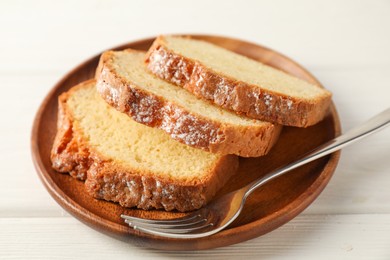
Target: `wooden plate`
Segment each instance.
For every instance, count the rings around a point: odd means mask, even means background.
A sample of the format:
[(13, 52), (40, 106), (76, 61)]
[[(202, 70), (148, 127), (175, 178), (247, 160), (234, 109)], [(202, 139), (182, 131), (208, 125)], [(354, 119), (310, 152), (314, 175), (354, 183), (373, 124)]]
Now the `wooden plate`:
[[(36, 116), (32, 131), (32, 154), (36, 169), (42, 181), (53, 198), (68, 212), (91, 227), (116, 238), (142, 246), (170, 250), (192, 250), (212, 248), (229, 245), (250, 239), (264, 234), (282, 225), (292, 219), (312, 203), (328, 183), (336, 167), (339, 157), (338, 152), (313, 162), (271, 182), (251, 195), (247, 201), (243, 212), (240, 216), (228, 229), (209, 237), (198, 239), (181, 240), (156, 237), (140, 233), (128, 227), (119, 216), (123, 214), (161, 219), (174, 217), (179, 214), (160, 211), (146, 211), (124, 208), (114, 203), (93, 199), (85, 191), (83, 182), (76, 180), (65, 174), (58, 173), (51, 169), (50, 152), (56, 131), (57, 111), (57, 97), (62, 93), (78, 83), (93, 77), (99, 56), (95, 56), (71, 71), (52, 89), (43, 102)], [(229, 181), (227, 185), (217, 194), (219, 196), (242, 186), (278, 167), (292, 161), (301, 155), (330, 139), (340, 134), (340, 122), (335, 108), (332, 104), (329, 114), (323, 121), (316, 125), (305, 129), (285, 127), (277, 144), (268, 155), (260, 158), (240, 159), (239, 173)], [(195, 35), (193, 37), (215, 43), (228, 49), (255, 59), (313, 83), (320, 84), (309, 72), (290, 59), (268, 48), (231, 38)], [(114, 49), (132, 48), (146, 51), (154, 39), (146, 39), (120, 46)]]

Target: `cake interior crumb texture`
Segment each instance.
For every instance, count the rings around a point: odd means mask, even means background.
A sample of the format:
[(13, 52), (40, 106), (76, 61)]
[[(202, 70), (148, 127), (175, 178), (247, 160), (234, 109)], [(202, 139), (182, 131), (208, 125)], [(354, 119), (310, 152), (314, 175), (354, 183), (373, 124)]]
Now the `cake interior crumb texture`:
[(324, 94), (325, 90), (317, 86), (261, 63), (230, 51), (210, 43), (203, 41), (179, 37), (167, 36), (163, 38), (165, 39), (168, 48), (185, 57), (198, 61), (207, 67), (222, 75), (226, 75), (240, 81), (249, 83), (253, 85), (260, 86), (264, 89), (298, 98), (304, 98), (311, 99)]
[(117, 72), (123, 77), (131, 80), (135, 85), (142, 86), (142, 88), (156, 95), (172, 101), (185, 108), (192, 113), (207, 117), (213, 120), (228, 124), (249, 126), (250, 125), (265, 125), (269, 123), (244, 117), (231, 112), (209, 103), (209, 102), (199, 99), (184, 89), (166, 82), (158, 78), (147, 71), (144, 62), (145, 52), (123, 51), (114, 53), (115, 62), (113, 64)]
[(192, 182), (197, 179), (201, 179), (203, 175), (208, 175), (208, 169), (213, 168), (218, 159), (221, 155), (209, 153), (201, 150), (190, 147), (173, 140), (165, 133), (160, 130), (148, 127), (135, 122), (126, 115), (119, 112), (112, 108), (100, 97), (95, 88), (95, 84), (92, 84), (86, 88), (79, 88), (71, 95), (67, 101), (67, 105), (74, 119), (74, 123), (73, 127), (81, 131), (83, 135), (90, 147), (113, 161), (111, 163), (133, 169), (137, 172), (152, 172), (165, 178), (168, 176), (174, 179)]

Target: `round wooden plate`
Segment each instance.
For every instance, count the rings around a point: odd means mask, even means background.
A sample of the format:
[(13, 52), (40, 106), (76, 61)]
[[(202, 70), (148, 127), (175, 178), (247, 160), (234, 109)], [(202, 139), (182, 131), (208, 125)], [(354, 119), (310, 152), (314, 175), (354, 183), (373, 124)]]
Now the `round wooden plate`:
[[(88, 60), (70, 72), (52, 89), (43, 102), (36, 116), (32, 131), (32, 154), (36, 169), (42, 181), (53, 198), (68, 212), (89, 226), (109, 235), (141, 246), (169, 250), (193, 250), (213, 248), (238, 243), (264, 234), (284, 224), (296, 216), (312, 203), (328, 183), (337, 165), (339, 157), (339, 152), (320, 159), (293, 171), (286, 175), (274, 180), (250, 196), (240, 217), (228, 228), (217, 234), (206, 238), (182, 240), (162, 238), (144, 234), (134, 230), (126, 225), (120, 217), (121, 214), (160, 219), (178, 217), (179, 213), (159, 211), (146, 211), (134, 209), (124, 208), (114, 203), (93, 199), (86, 193), (83, 183), (67, 175), (55, 172), (51, 167), (50, 152), (56, 131), (58, 96), (80, 82), (93, 77), (99, 59), (99, 55)], [(239, 171), (216, 196), (218, 196), (241, 187), (278, 167), (294, 160), (306, 152), (340, 134), (340, 122), (335, 108), (332, 103), (329, 114), (323, 121), (316, 125), (305, 129), (289, 127), (284, 128), (278, 142), (268, 155), (260, 158), (241, 158)], [(320, 84), (309, 72), (290, 59), (270, 49), (236, 39), (212, 36), (194, 35), (194, 38), (206, 40), (274, 67), (313, 83)], [(128, 48), (147, 50), (154, 39), (152, 38), (126, 44), (114, 49), (118, 50)]]

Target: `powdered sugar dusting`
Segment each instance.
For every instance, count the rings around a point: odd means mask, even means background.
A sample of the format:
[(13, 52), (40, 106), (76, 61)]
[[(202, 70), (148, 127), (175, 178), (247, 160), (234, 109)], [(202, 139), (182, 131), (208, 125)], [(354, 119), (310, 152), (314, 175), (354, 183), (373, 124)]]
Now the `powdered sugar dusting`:
[[(104, 69), (101, 76), (97, 82), (96, 87), (97, 85), (97, 90), (101, 95), (105, 95), (110, 100), (106, 100), (110, 103), (117, 103), (119, 102), (119, 98), (121, 94), (120, 91), (104, 81), (103, 79), (106, 72)], [(108, 95), (106, 94), (107, 92), (108, 94)]]
[[(164, 183), (158, 180), (154, 180), (148, 177), (142, 176), (140, 186), (141, 186), (142, 194), (139, 198), (137, 203), (137, 207), (145, 209), (152, 208), (163, 208), (168, 211), (175, 209), (181, 210), (186, 209), (195, 209), (201, 207), (205, 202), (205, 200), (198, 200), (198, 203), (194, 204), (190, 202), (191, 198), (183, 197), (181, 196), (180, 187), (170, 184)], [(177, 202), (178, 200), (181, 201), (179, 205)], [(140, 190), (137, 191), (140, 192)]]
[(126, 184), (127, 187), (131, 195), (132, 194), (137, 194), (139, 189), (139, 188), (137, 184), (134, 180), (129, 180), (131, 181), (127, 181)]
[(291, 99), (284, 97), (280, 97), (274, 96), (268, 93), (260, 93), (256, 94), (253, 92), (250, 94), (248, 94), (248, 98), (253, 99), (252, 101), (254, 110), (257, 115), (280, 115), (288, 113), (288, 110), (291, 110), (293, 106), (293, 102)]
[(165, 63), (167, 59), (167, 53), (160, 50), (154, 50), (149, 57), (149, 62), (147, 67), (155, 74), (162, 78), (167, 79), (168, 75), (168, 67), (163, 63)]
[(85, 180), (86, 176), (86, 173), (84, 172), (79, 172), (76, 174), (76, 178), (80, 179), (81, 180)]
[(163, 130), (170, 134), (172, 138), (180, 140), (184, 142), (185, 144), (193, 146), (207, 148), (210, 144), (218, 142), (221, 138), (217, 130), (217, 126), (203, 121), (193, 115), (186, 113), (181, 109), (176, 106), (169, 104), (163, 108), (162, 114), (163, 112), (161, 127)]
[(272, 96), (268, 95), (270, 94), (265, 94), (264, 97), (264, 101), (265, 105), (271, 109), (272, 108), (272, 104), (271, 103), (273, 99)]
[(224, 78), (221, 78), (217, 84), (216, 86), (216, 90), (214, 94), (214, 102), (219, 105), (223, 105), (231, 103), (233, 95), (232, 93), (234, 90), (234, 86), (231, 85), (226, 82)]
[(202, 73), (201, 72), (195, 82), (195, 86), (198, 87), (202, 84), (203, 84), (204, 78)]
[(160, 48), (155, 50), (150, 54), (149, 58), (149, 62), (147, 68), (153, 72), (153, 73), (162, 78), (168, 80), (177, 85), (182, 85), (189, 81), (191, 77), (192, 70), (190, 65), (181, 57), (177, 55), (171, 54), (164, 50), (165, 49)]
[(175, 186), (171, 184), (167, 185), (164, 185), (162, 189), (162, 195), (167, 198), (170, 199), (174, 198), (173, 197), (173, 195), (175, 191)]
[(134, 102), (130, 104), (132, 112), (132, 116), (134, 120), (141, 123), (148, 124), (152, 123), (153, 119), (155, 116), (155, 110), (159, 107), (159, 103), (155, 97), (147, 95), (141, 95), (135, 90), (131, 90), (132, 94), (134, 98)]
[[(214, 100), (214, 94), (216, 94), (212, 92), (211, 88), (208, 87), (206, 83), (207, 77), (207, 73), (201, 69), (202, 68), (197, 65), (195, 65), (193, 69), (193, 73), (189, 82), (188, 86), (194, 86), (190, 91), (197, 95), (198, 94), (204, 98), (210, 100)], [(186, 88), (186, 86), (183, 87)]]
[(293, 104), (292, 100), (289, 100), (289, 98), (286, 102), (288, 110), (291, 110), (292, 108), (292, 104)]
[(250, 100), (253, 99), (252, 105), (253, 103), (254, 109), (256, 114), (259, 115), (261, 114), (262, 106), (261, 102), (260, 104), (260, 99), (261, 93), (248, 92), (248, 97)]
[[(179, 58), (177, 64), (171, 69), (175, 70), (175, 72), (172, 78), (172, 81), (178, 85), (181, 85), (190, 80), (190, 76), (191, 76), (189, 72), (188, 66), (184, 60), (183, 58)], [(175, 60), (174, 56), (169, 59), (171, 60)]]
[(145, 176), (141, 176), (142, 188), (142, 195), (139, 201), (139, 206), (148, 208), (149, 207), (145, 205), (147, 205), (149, 200), (150, 200), (150, 193), (148, 189), (148, 185), (145, 184), (146, 180)]

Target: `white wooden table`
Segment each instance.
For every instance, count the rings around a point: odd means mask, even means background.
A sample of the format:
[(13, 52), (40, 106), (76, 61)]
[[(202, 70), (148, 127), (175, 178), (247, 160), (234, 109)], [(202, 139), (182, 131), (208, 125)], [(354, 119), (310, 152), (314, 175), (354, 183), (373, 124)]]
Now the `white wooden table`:
[(264, 236), (228, 247), (198, 252), (168, 252), (140, 248), (113, 239), (90, 229), (68, 214), (54, 202), (38, 179), (30, 157), (30, 131), (35, 113), (41, 101), (54, 84), (69, 70), (87, 58), (107, 48), (126, 42), (163, 33), (201, 33), (225, 35), (258, 43), (282, 52), (305, 66), (334, 94), (334, 100), (341, 118), (343, 129), (348, 129), (390, 106), (390, 0), (348, 1), (211, 1), (207, 0), (187, 1), (59, 1), (28, 1), (1, 0), (0, 5), (0, 159), (0, 259), (73, 259), (77, 258), (112, 259), (150, 259), (191, 258), (234, 259), (238, 258), (257, 259), (390, 259), (390, 128), (344, 150), (338, 167), (330, 183), (318, 199), (302, 214), (284, 226)]

